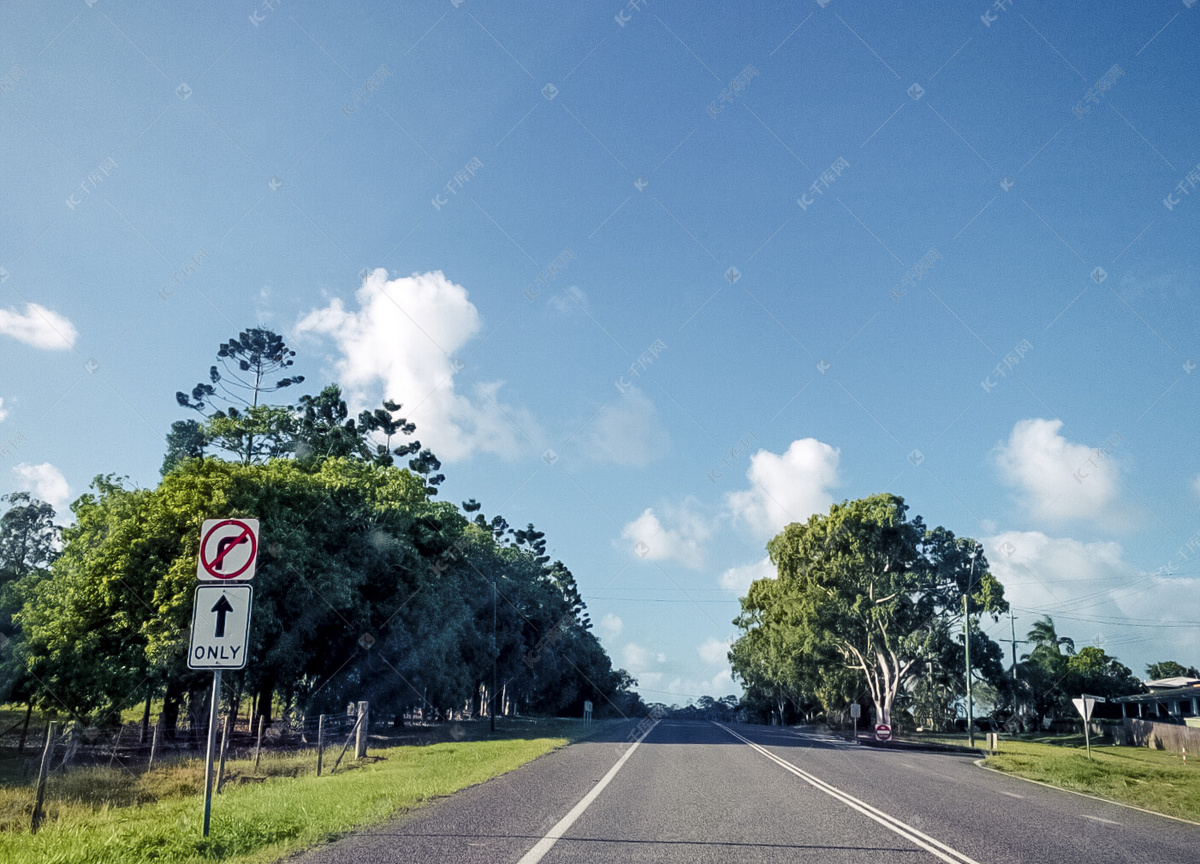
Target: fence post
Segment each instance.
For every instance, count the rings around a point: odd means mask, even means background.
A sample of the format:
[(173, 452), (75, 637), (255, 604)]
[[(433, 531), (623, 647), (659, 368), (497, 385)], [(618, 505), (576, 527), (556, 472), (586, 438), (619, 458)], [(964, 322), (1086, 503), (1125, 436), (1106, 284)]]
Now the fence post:
[(257, 775), (259, 768), (259, 764), (264, 726), (265, 717), (260, 713), (259, 717), (257, 737), (254, 762), (254, 770)]
[(56, 727), (56, 723), (52, 720), (47, 727), (46, 739), (39, 770), (36, 788), (36, 798), (31, 823), (31, 833), (36, 833), (42, 821), (42, 812), (44, 801), (48, 771), (54, 748)]
[(123, 731), (123, 724), (118, 727), (118, 730), (110, 757), (109, 767), (111, 767), (115, 758), (119, 745)]
[(220, 794), (222, 790), (224, 779), (227, 746), (230, 733), (230, 728), (231, 714), (226, 714), (224, 722), (220, 753), (218, 775), (216, 789), (216, 793)]
[(149, 760), (147, 768), (148, 773), (152, 768), (157, 749), (159, 732), (162, 721), (161, 715), (156, 721), (153, 730)]
[(320, 714), (319, 718), (317, 740), (317, 762), (316, 773), (318, 777), (321, 776), (322, 770), (323, 757), (324, 737), (323, 733), (326, 714)]
[(361, 701), (357, 703), (358, 721), (357, 735), (355, 749), (355, 759), (363, 759), (367, 754), (367, 749), (369, 718), (369, 703), (366, 701)]

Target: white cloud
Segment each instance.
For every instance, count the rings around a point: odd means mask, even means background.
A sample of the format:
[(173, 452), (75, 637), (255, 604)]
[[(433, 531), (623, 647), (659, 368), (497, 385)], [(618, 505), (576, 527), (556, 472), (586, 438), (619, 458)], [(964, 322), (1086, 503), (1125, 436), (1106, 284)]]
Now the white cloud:
[(566, 315), (576, 312), (587, 312), (589, 305), (585, 292), (576, 286), (569, 286), (550, 297), (548, 302), (551, 309), (560, 314)]
[(838, 483), (837, 471), (841, 451), (813, 438), (794, 440), (785, 453), (778, 455), (762, 449), (752, 457), (747, 476), (752, 484), (751, 488), (728, 494), (727, 502), (732, 512), (743, 519), (761, 537), (772, 537), (789, 523), (807, 520), (812, 514), (827, 511), (833, 500), (829, 490)]
[(65, 513), (70, 499), (70, 489), (65, 477), (57, 467), (47, 461), (36, 465), (25, 463), (18, 464), (11, 470), (17, 479), (21, 491), (25, 491), (50, 504), (60, 516)]
[(50, 350), (68, 350), (74, 346), (78, 333), (73, 324), (65, 317), (36, 303), (27, 303), (23, 314), (15, 309), (0, 309), (0, 334), (8, 335), (32, 347)]
[(704, 563), (706, 556), (704, 544), (711, 532), (708, 524), (702, 516), (690, 510), (685, 502), (664, 525), (652, 508), (646, 508), (639, 517), (625, 526), (622, 536), (632, 542), (634, 552), (638, 557), (652, 561), (676, 560), (689, 567), (698, 568)]
[(698, 646), (697, 650), (700, 657), (706, 664), (718, 663), (726, 661), (728, 652), (732, 643), (732, 639), (720, 640), (713, 638), (709, 638)]
[(636, 670), (641, 671), (648, 670), (655, 665), (665, 663), (667, 658), (665, 654), (631, 642), (624, 645), (621, 650), (621, 656), (624, 667), (638, 678)]
[(334, 339), (341, 355), (336, 364), (339, 381), (353, 407), (377, 404), (381, 396), (403, 403), (402, 415), (418, 425), (416, 437), (444, 460), (455, 461), (483, 452), (511, 457), (539, 433), (527, 411), (500, 402), (501, 381), (463, 385), (469, 395), (456, 391), (457, 376), (463, 373), (457, 353), (481, 331), (481, 319), (465, 288), (450, 281), (440, 270), (389, 280), (383, 268), (369, 274), (356, 294), (358, 311), (348, 311), (338, 298), (323, 309), (313, 310), (296, 325), (298, 334), (320, 334)]
[(778, 572), (768, 556), (759, 561), (726, 569), (720, 576), (719, 583), (722, 588), (735, 591), (740, 595), (745, 594), (752, 582), (763, 578), (776, 578)]
[(1197, 474), (1193, 479), (1191, 484), (1193, 492), (1198, 496), (1200, 496), (1200, 474)]
[(632, 467), (643, 467), (666, 453), (669, 445), (669, 437), (660, 419), (656, 405), (639, 388), (633, 387), (626, 390), (617, 400), (600, 408), (578, 437), (584, 454), (592, 460)]
[(1118, 497), (1118, 472), (1111, 445), (1101, 445), (1103, 449), (1070, 442), (1060, 434), (1063, 421), (1034, 418), (1017, 421), (1008, 440), (997, 447), (994, 456), (1003, 480), (1019, 491), (1023, 504), (1031, 516), (1055, 521), (1076, 520), (1093, 520), (1112, 516), (1111, 509)]
[(8, 411), (2, 406), (4, 401), (2, 397), (0, 397), (0, 422), (4, 421), (8, 415)]
[[(1200, 590), (1200, 580), (1141, 568), (1126, 560), (1121, 544), (1110, 541), (1083, 542), (1067, 537), (1052, 537), (1038, 531), (1018, 532), (1004, 532), (982, 540), (991, 570), (1004, 587), (1006, 599), (1016, 608), (1018, 638), (1044, 613), (1054, 618), (1059, 634), (1072, 637), (1078, 645), (1097, 644), (1142, 676), (1148, 663), (1173, 658), (1189, 664), (1200, 661), (1200, 631), (1186, 623), (1195, 618), (1192, 600)], [(1007, 650), (1011, 631), (1007, 621), (999, 622), (993, 635)], [(985, 628), (992, 625), (985, 617)]]
[(618, 616), (608, 613), (601, 618), (598, 624), (598, 628), (603, 634), (611, 639), (617, 637), (621, 632), (623, 628), (623, 620)]

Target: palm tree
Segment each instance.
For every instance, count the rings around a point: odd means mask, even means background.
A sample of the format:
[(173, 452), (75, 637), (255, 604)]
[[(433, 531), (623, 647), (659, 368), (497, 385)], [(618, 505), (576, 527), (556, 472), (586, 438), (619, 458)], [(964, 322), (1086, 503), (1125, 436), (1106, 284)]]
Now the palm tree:
[(1045, 655), (1062, 656), (1061, 648), (1065, 647), (1067, 656), (1074, 656), (1075, 648), (1073, 640), (1068, 637), (1059, 637), (1056, 631), (1055, 625), (1051, 617), (1047, 615), (1035, 622), (1027, 635), (1027, 640), (1035, 646), (1031, 654), (1023, 659), (1038, 659), (1039, 655)]

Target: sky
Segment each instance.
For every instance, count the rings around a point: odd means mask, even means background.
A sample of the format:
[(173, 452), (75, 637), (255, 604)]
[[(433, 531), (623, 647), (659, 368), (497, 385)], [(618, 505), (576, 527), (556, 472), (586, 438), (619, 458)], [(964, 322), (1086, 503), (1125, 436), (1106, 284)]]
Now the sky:
[(188, 417), (173, 396), (205, 378), (218, 344), (255, 325), (283, 333), (306, 380), (291, 396), (339, 382), (355, 411), (391, 397), (445, 464), (441, 496), (546, 532), (550, 552), (575, 572), (604, 646), (650, 702), (738, 692), (725, 658), (740, 595), (751, 580), (772, 575), (764, 543), (783, 527), (846, 499), (892, 491), (928, 522), (982, 541), (1016, 618), (983, 622), (994, 638), (1018, 637), (1045, 613), (1079, 646), (1097, 644), (1141, 674), (1157, 659), (1200, 664), (1200, 455), (1197, 451), (1198, 116), (1200, 11), (1193, 0), (1059, 4), (779, 2), (737, 8), (709, 2), (496, 3), (479, 0), (333, 4), (272, 0), (194, 9), (113, 0), (9, 4), (0, 54), (0, 492), (32, 490), (62, 511), (101, 473), (153, 487), (171, 422)]

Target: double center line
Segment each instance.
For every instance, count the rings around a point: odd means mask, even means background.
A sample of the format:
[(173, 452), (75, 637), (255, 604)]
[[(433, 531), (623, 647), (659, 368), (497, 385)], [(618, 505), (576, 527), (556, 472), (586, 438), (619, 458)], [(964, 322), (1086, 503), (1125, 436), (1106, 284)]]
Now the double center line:
[(911, 842), (947, 864), (978, 864), (980, 863), (921, 831), (806, 772), (722, 724), (714, 723), (719, 727), (778, 765), (806, 782), (810, 785), (873, 820), (889, 830)]

